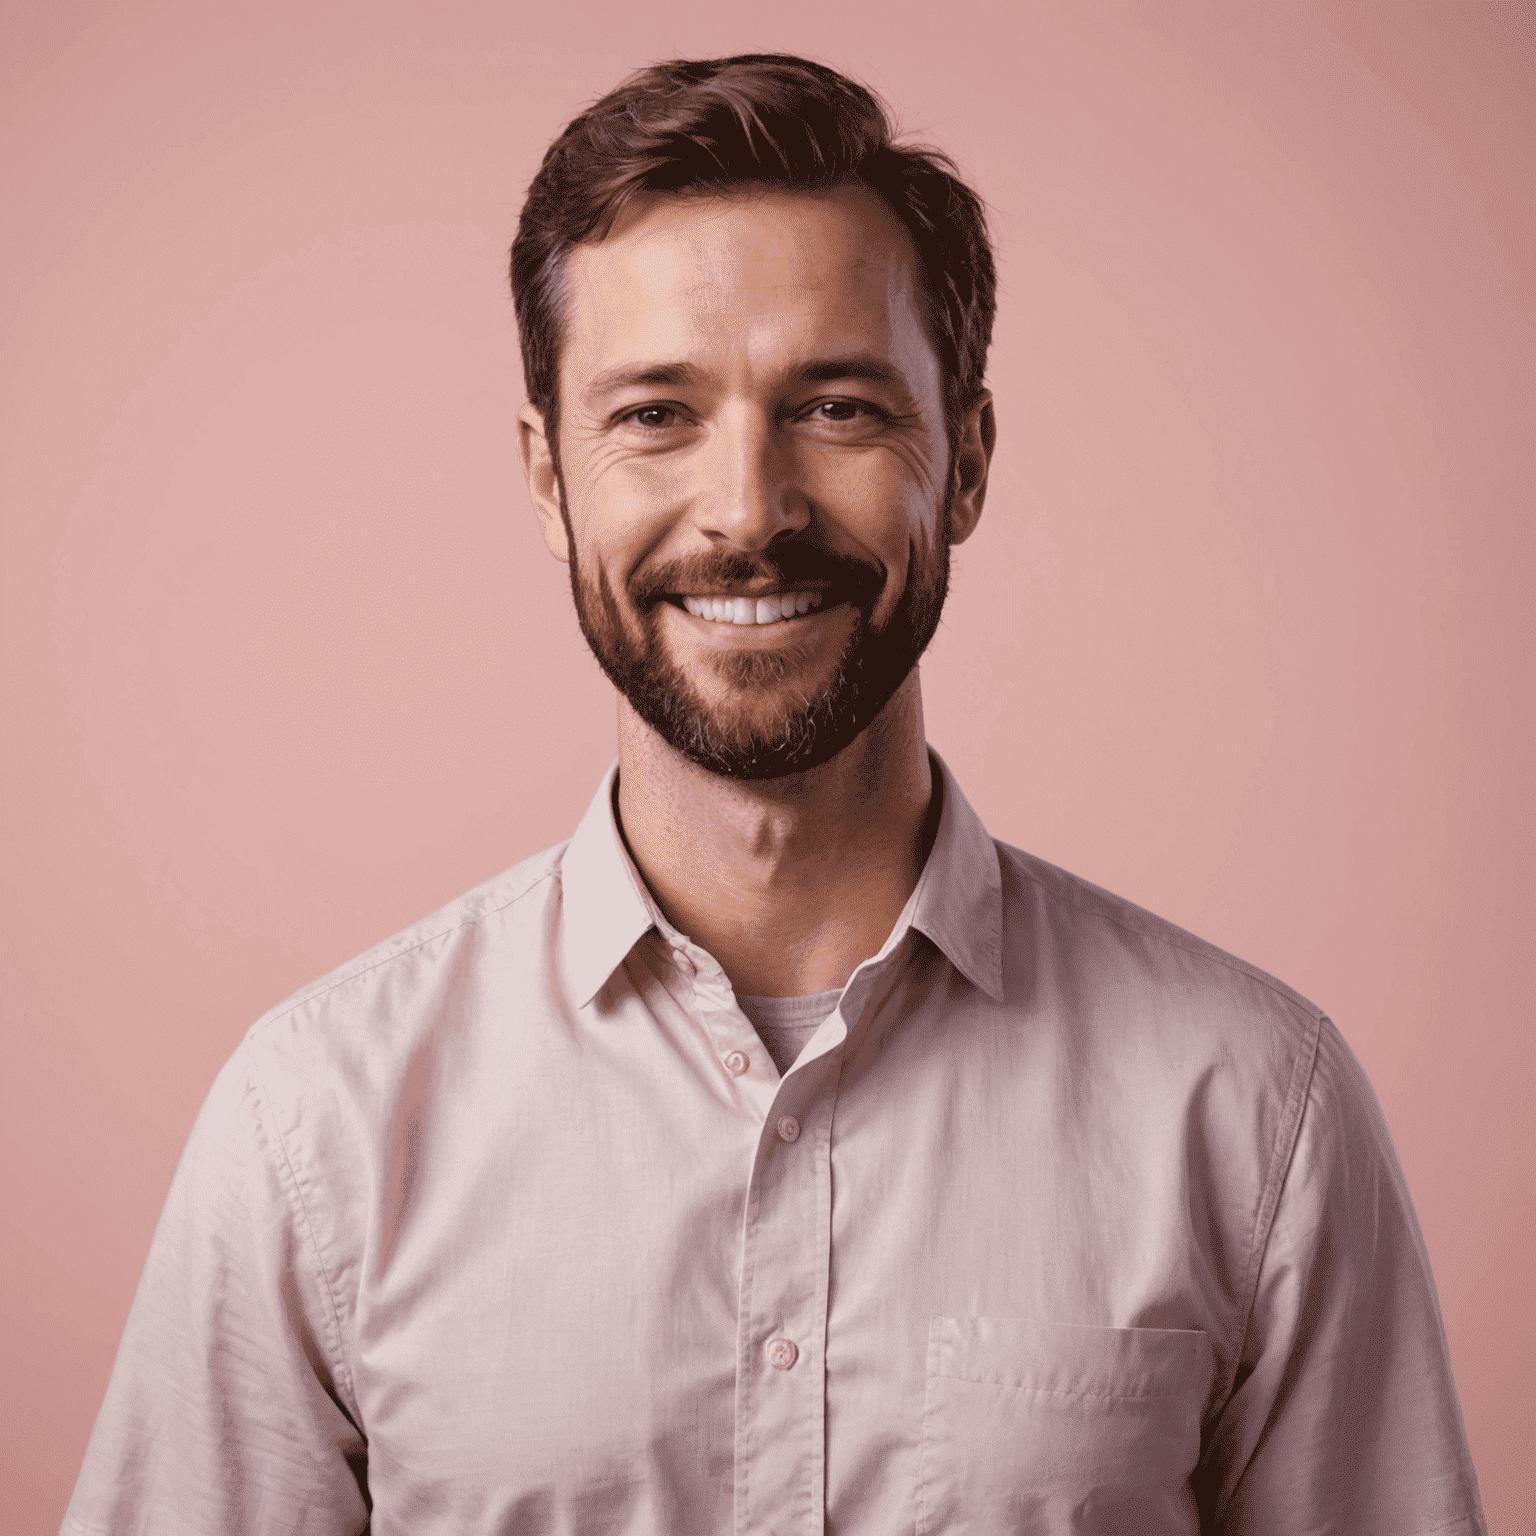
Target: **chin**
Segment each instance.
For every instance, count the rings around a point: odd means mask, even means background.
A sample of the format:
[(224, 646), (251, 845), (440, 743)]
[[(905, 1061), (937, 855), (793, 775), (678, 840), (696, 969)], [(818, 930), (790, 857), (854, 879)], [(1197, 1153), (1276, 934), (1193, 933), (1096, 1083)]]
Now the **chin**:
[[(815, 662), (812, 651), (790, 644), (759, 649), (722, 649), (709, 657), (686, 660), (667, 639), (658, 612), (622, 607), (602, 571), (588, 588), (572, 562), (571, 579), (581, 629), (602, 669), (638, 715), (672, 749), (709, 773), (739, 781), (760, 782), (804, 774), (831, 761), (860, 737), (911, 674), (936, 627), (948, 583), (948, 545), (944, 545), (931, 571), (916, 562), (909, 565), (909, 580), (888, 622), (875, 630), (861, 604), (834, 662)], [(694, 675), (700, 666), (710, 669), (698, 688)], [(764, 695), (781, 694), (783, 706), (770, 705)]]
[[(896, 687), (872, 691), (862, 671), (845, 657), (825, 684), (807, 703), (801, 690), (777, 709), (762, 699), (733, 703), (728, 694), (709, 705), (676, 673), (669, 681), (653, 673), (645, 686), (625, 692), (632, 709), (671, 747), (707, 772), (738, 781), (768, 781), (806, 773), (830, 761), (855, 742), (888, 701)], [(771, 658), (759, 655), (745, 658), (759, 664)], [(788, 693), (781, 676), (775, 680)]]

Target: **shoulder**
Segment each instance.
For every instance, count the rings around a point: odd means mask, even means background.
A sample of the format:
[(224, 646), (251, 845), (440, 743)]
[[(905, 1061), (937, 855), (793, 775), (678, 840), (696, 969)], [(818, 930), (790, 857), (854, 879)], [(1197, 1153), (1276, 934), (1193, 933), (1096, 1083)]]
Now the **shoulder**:
[(1267, 972), (1132, 902), (1034, 856), (1000, 842), (996, 844), (1003, 882), (1006, 930), (1018, 960), (1044, 979), (1073, 984), (1087, 1001), (1108, 990), (1139, 1012), (1158, 1015), (1177, 1008), (1196, 1020), (1246, 1021), (1315, 1040), (1324, 1014), (1315, 1004)]
[(228, 1184), (262, 1192), (263, 1208), (287, 1210), (311, 1243), (342, 1307), (357, 1281), (356, 1249), (406, 1167), (419, 1158), (426, 1135), (518, 1069), (530, 999), (544, 995), (543, 972), (560, 909), (562, 843), (499, 874), (283, 1000), (251, 1026), (212, 1086), (183, 1159), (184, 1177), (210, 1189)]
[(1003, 885), (1005, 989), (1035, 1024), (1053, 1038), (1077, 1087), (1115, 1120), (1144, 1121), (1153, 1103), (1189, 1123), (1201, 1123), (1225, 1145), (1239, 1139), (1268, 1150), (1251, 1174), (1267, 1185), (1283, 1166), (1309, 1093), (1326, 1019), (1314, 1004), (1271, 975), (1135, 904), (1001, 842), (997, 847)]
[(327, 1073), (359, 1080), (389, 1073), (389, 1063), (463, 1014), (477, 992), (476, 979), (490, 969), (501, 974), (540, 960), (544, 936), (559, 908), (561, 843), (498, 874), (302, 988), (268, 1010), (249, 1029), (229, 1065), (239, 1079), (274, 1097), (319, 1083)]

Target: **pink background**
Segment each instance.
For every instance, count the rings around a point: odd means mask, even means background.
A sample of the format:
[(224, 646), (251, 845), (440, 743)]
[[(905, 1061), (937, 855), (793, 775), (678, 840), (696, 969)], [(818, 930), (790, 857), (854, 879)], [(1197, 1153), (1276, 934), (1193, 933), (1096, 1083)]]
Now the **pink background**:
[(1394, 1132), (1429, 1242), (1492, 1532), (1533, 1533), (1532, 805), (1532, 15), (1528, 4), (1010, 4), (810, 3), (669, 5), (6, 3), (3, 21), (3, 566), (4, 1067), (0, 1526), (50, 1532), (65, 1506), (175, 1158), (213, 1074), (255, 1016), (300, 984), (571, 829), (614, 747), (612, 696), (585, 652), (516, 471), (512, 417), (522, 395), (503, 261), (523, 192), (545, 142), (582, 103), (649, 58), (776, 47), (813, 53), (873, 83), (918, 133), (950, 148), (993, 205), (1002, 302), (991, 375), (1002, 433), (987, 516), (959, 558), (947, 620), (924, 668), (930, 733), (996, 834), (1115, 889), (1273, 971), (1329, 1009), (1370, 1072)]

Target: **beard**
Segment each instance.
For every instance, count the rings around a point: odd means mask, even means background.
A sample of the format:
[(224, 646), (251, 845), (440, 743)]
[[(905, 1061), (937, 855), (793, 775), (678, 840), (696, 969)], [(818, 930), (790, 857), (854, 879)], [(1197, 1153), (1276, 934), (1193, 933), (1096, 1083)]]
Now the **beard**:
[[(738, 780), (767, 780), (802, 773), (831, 760), (863, 732), (905, 682), (935, 633), (947, 592), (950, 562), (949, 508), (946, 502), (935, 541), (910, 544), (906, 581), (893, 611), (878, 628), (870, 617), (885, 582), (885, 569), (796, 538), (759, 553), (724, 551), (697, 555), (635, 574), (628, 585), (628, 616), (601, 566), (589, 573), (578, 561), (571, 537), (570, 579), (580, 628), (602, 669), (640, 717), (671, 747), (710, 773)], [(706, 660), (725, 696), (712, 704), (706, 700), (662, 638), (659, 607), (677, 593), (722, 590), (764, 578), (783, 591), (814, 587), (823, 593), (822, 612), (844, 601), (854, 609), (853, 627), (831, 671), (819, 685), (795, 684), (794, 675), (808, 664), (810, 645), (791, 638), (780, 647), (755, 651), (720, 651)]]

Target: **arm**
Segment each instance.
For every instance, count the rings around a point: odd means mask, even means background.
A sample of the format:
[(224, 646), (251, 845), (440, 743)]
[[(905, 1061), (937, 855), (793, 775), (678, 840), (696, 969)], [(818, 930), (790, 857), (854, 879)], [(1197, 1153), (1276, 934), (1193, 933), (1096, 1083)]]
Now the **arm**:
[(1332, 1024), (1324, 1019), (1307, 1104), (1262, 1258), (1232, 1390), (1210, 1430), (1196, 1483), (1204, 1528), (1228, 1536), (1268, 1533), (1404, 1536), (1452, 1533), (1481, 1536), (1485, 1529), (1428, 1256), (1383, 1116), (1363, 1071)]
[(367, 1529), (366, 1454), (332, 1295), (292, 1171), (260, 1087), (247, 1073), (244, 1045), (221, 1072), (195, 1123), (160, 1220), (62, 1532), (157, 1533), (356, 1533)]

